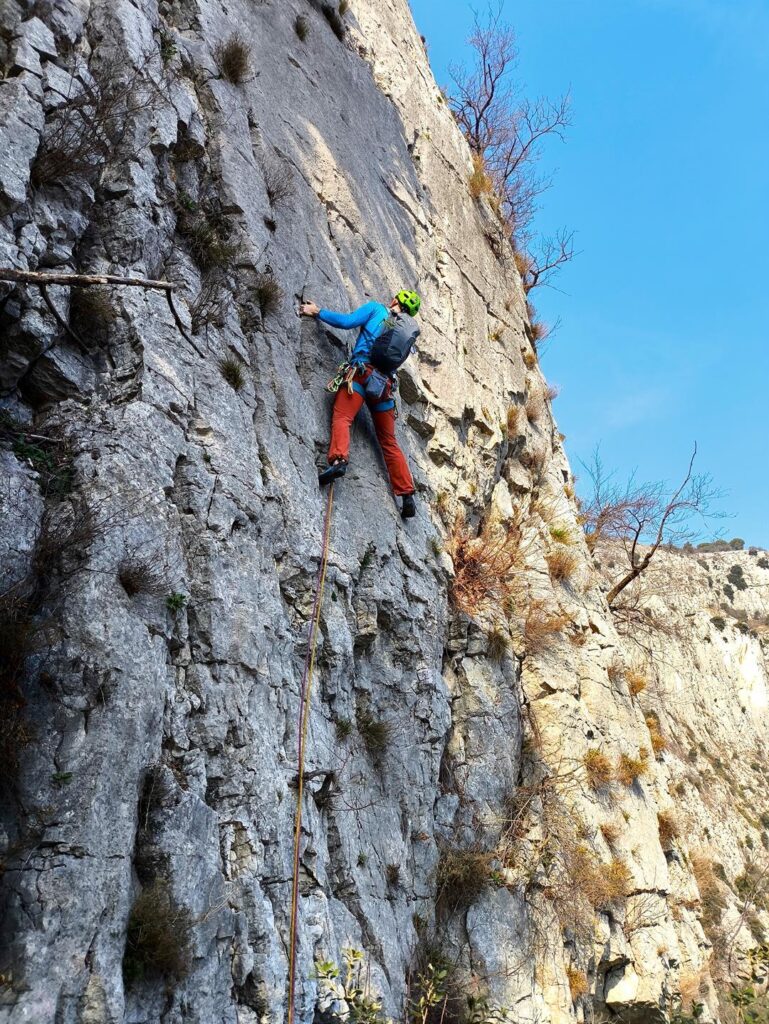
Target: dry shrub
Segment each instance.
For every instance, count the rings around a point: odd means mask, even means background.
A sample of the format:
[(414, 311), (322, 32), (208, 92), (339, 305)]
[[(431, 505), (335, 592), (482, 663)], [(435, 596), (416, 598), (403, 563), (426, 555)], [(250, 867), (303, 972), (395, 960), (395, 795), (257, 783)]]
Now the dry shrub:
[(620, 834), (620, 829), (614, 822), (606, 822), (600, 825), (600, 831), (607, 844), (611, 847), (615, 846), (618, 841)]
[(524, 408), (529, 423), (536, 424), (542, 417), (543, 407), (540, 395), (530, 394), (527, 398)]
[(464, 849), (452, 847), (444, 847), (441, 851), (437, 871), (437, 898), (452, 909), (464, 908), (473, 903), (490, 886), (492, 879), (492, 864), (494, 853), (475, 847)]
[(470, 193), (473, 199), (477, 199), (483, 196), (493, 195), (494, 191), (494, 187), (493, 182), (486, 169), (484, 160), (482, 154), (474, 153), (472, 157), (473, 170), (468, 181)]
[(172, 982), (178, 982), (184, 979), (190, 971), (192, 956), (191, 941), (194, 922), (189, 912), (176, 904), (172, 898), (168, 884), (162, 881), (156, 881), (140, 892), (133, 905), (128, 923), (123, 965), (123, 979), (128, 984), (159, 978)]
[(660, 730), (659, 721), (653, 716), (647, 716), (645, 720), (650, 734), (650, 741), (653, 752), (655, 756), (660, 754), (668, 748), (668, 742), (662, 734)]
[(538, 320), (532, 320), (528, 326), (528, 331), (531, 342), (535, 345), (548, 337), (549, 331), (549, 327), (545, 322)]
[(282, 289), (274, 277), (269, 271), (256, 273), (255, 283), (252, 288), (253, 293), (258, 305), (263, 319), (265, 319), (278, 311), (283, 300), (284, 294)]
[(138, 553), (131, 553), (120, 562), (118, 568), (118, 577), (123, 588), (130, 597), (139, 594), (145, 594), (153, 596), (165, 596), (173, 587), (175, 582), (166, 558), (163, 554), (156, 552), (150, 552), (143, 555)]
[(631, 786), (640, 778), (649, 773), (649, 751), (645, 748), (640, 748), (637, 758), (623, 753), (618, 760), (616, 770), (616, 777), (618, 781), (627, 786)]
[(295, 20), (294, 26), (296, 34), (300, 40), (300, 41), (305, 42), (309, 34), (309, 23), (306, 17), (298, 15)]
[(625, 668), (621, 659), (615, 653), (615, 655), (607, 668), (607, 674), (610, 682), (614, 685), (616, 685), (625, 673)]
[(507, 412), (505, 426), (506, 433), (508, 438), (513, 438), (518, 436), (520, 432), (521, 407), (517, 405), (509, 405)]
[(197, 335), (204, 327), (213, 326), (221, 328), (224, 324), (228, 307), (231, 303), (231, 297), (225, 289), (225, 281), (223, 273), (219, 269), (205, 275), (199, 293), (190, 307), (192, 332)]
[(234, 84), (242, 84), (246, 79), (250, 70), (250, 63), (251, 49), (249, 44), (240, 34), (236, 33), (217, 46), (215, 52), (215, 58), (223, 77)]
[(703, 977), (702, 972), (681, 972), (679, 983), (679, 991), (681, 1002), (681, 1008), (685, 1014), (690, 1014), (695, 1004), (700, 1001)]
[(494, 626), (490, 630), (487, 636), (487, 655), (490, 660), (497, 662), (501, 662), (508, 652), (510, 647), (510, 639), (508, 633), (499, 626)]
[(356, 709), (356, 724), (363, 743), (370, 754), (379, 755), (387, 749), (391, 741), (392, 731), (390, 724), (386, 721), (376, 717), (368, 706), (362, 705)]
[(567, 967), (567, 976), (571, 998), (573, 1002), (589, 992), (589, 985), (587, 975), (582, 971), (571, 965)]
[(533, 369), (537, 364), (537, 356), (535, 350), (526, 350), (523, 355), (524, 365), (529, 369)]
[(673, 841), (679, 834), (678, 824), (675, 820), (672, 810), (666, 810), (658, 812), (658, 825), (660, 842), (664, 850), (669, 849)]
[(520, 249), (516, 249), (514, 253), (514, 260), (516, 268), (521, 278), (526, 289), (526, 279), (533, 267), (533, 260), (529, 255)]
[(691, 861), (692, 872), (698, 885), (702, 909), (701, 918), (702, 926), (708, 938), (712, 940), (715, 930), (719, 927), (727, 902), (722, 893), (721, 886), (714, 873), (712, 860), (703, 853), (692, 854)]
[(72, 289), (70, 301), (70, 320), (76, 331), (88, 345), (92, 342), (103, 343), (107, 340), (110, 327), (115, 323), (117, 316), (109, 289), (100, 285)]
[(576, 554), (567, 548), (561, 546), (545, 555), (551, 579), (557, 582), (570, 582), (574, 576), (579, 566), (579, 560)]
[(552, 402), (557, 398), (560, 393), (560, 390), (557, 386), (551, 385), (546, 389), (545, 398), (548, 402)]
[(242, 244), (231, 236), (231, 228), (221, 210), (221, 205), (216, 197), (212, 196), (200, 205), (183, 191), (177, 194), (176, 207), (178, 215), (177, 230), (188, 241), (191, 255), (201, 269), (207, 272), (218, 269), (230, 270), (241, 254)]
[(269, 158), (265, 157), (261, 161), (265, 190), (271, 206), (275, 210), (286, 204), (289, 199), (294, 195), (294, 184), (289, 165), (285, 162), (275, 157)]
[(527, 653), (532, 654), (540, 653), (548, 646), (548, 642), (556, 635), (561, 633), (566, 626), (571, 621), (568, 615), (560, 612), (550, 610), (544, 602), (536, 600), (530, 603), (522, 627), (522, 634), (524, 646)]
[(503, 609), (519, 592), (518, 578), (524, 570), (521, 523), (517, 518), (504, 524), (488, 518), (477, 537), (473, 535), (464, 516), (461, 512), (455, 520), (447, 542), (447, 549), (452, 559), (455, 573), (451, 595), (452, 602), (458, 610), (475, 619), (497, 619)]
[(645, 673), (635, 668), (629, 668), (625, 671), (625, 675), (631, 696), (636, 696), (645, 690), (649, 684)]
[(622, 900), (626, 896), (630, 877), (630, 873), (626, 865), (622, 860), (615, 858), (607, 863), (600, 863), (592, 850), (583, 843), (566, 852), (566, 868), (568, 877), (576, 890), (594, 909), (606, 909)]
[(241, 362), (233, 356), (226, 356), (219, 361), (218, 367), (222, 377), (235, 391), (239, 391), (245, 384), (245, 377)]
[(589, 783), (593, 789), (598, 789), (610, 783), (613, 778), (613, 771), (611, 763), (609, 759), (606, 755), (596, 748), (591, 748), (585, 754), (583, 758), (583, 765), (586, 771)]

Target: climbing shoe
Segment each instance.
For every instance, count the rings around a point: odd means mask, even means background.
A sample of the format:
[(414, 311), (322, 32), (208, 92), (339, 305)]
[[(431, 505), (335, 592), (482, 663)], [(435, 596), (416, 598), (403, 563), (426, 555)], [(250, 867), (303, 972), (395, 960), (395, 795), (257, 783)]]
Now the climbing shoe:
[(341, 460), (336, 460), (327, 467), (327, 468), (318, 474), (319, 486), (324, 486), (343, 476), (346, 472), (347, 467), (347, 463)]
[(413, 494), (407, 494), (403, 496), (401, 512), (401, 516), (404, 520), (415, 516), (416, 510), (414, 495)]

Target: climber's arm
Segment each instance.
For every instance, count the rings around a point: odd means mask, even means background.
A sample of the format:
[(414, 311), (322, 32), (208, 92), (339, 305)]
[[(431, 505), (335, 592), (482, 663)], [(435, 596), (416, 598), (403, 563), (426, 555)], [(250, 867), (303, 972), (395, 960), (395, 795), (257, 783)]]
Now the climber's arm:
[(350, 329), (362, 327), (368, 322), (376, 311), (378, 304), (374, 302), (369, 302), (350, 313), (339, 313), (324, 309), (320, 309), (317, 314), (317, 318), (330, 326), (342, 329)]

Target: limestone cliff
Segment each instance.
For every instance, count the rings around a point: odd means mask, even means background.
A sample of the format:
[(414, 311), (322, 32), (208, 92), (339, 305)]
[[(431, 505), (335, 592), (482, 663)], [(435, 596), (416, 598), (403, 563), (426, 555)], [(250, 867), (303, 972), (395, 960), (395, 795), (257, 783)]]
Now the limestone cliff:
[[(418, 518), (401, 523), (364, 416), (353, 440), (353, 466), (337, 489), (309, 735), (301, 872), (297, 1020), (344, 1018), (344, 993), (318, 964), (341, 963), (346, 947), (364, 951), (366, 987), (400, 1020), (431, 962), (446, 964), (449, 1018), (533, 1022), (664, 1020), (680, 992), (720, 1020), (713, 971), (745, 972), (745, 950), (762, 940), (767, 917), (756, 896), (767, 838), (766, 561), (761, 555), (667, 555), (618, 631), (604, 600), (607, 552), (593, 559), (581, 538), (570, 475), (530, 335), (522, 284), (492, 208), (469, 195), (470, 156), (433, 77), (405, 0), (354, 0), (340, 11), (321, 2), (241, 0), (2, 0), (0, 107), (0, 266), (28, 270), (126, 274), (174, 281), (183, 334), (160, 292), (136, 288), (48, 289), (59, 323), (36, 286), (2, 285), (2, 714), (3, 787), (0, 1021), (69, 1024), (283, 1021), (286, 1007), (299, 689), (320, 552), (324, 501), (316, 486), (331, 410), (323, 385), (345, 355), (345, 337), (295, 316), (301, 297), (342, 309), (410, 285), (423, 294), (422, 338), (401, 375), (399, 431), (418, 483)], [(153, 964), (125, 947), (138, 912), (176, 937), (175, 956)], [(497, 556), (506, 564), (504, 589), (472, 607), (461, 595), (473, 568)]]

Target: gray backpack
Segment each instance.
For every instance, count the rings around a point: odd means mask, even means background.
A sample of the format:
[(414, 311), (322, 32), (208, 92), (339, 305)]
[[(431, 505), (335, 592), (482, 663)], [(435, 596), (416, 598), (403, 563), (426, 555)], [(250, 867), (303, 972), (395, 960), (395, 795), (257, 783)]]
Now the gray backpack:
[(374, 342), (369, 354), (369, 360), (375, 368), (388, 374), (392, 373), (399, 368), (409, 355), (417, 338), (421, 332), (413, 317), (405, 313), (392, 315), (384, 324), (383, 330)]

